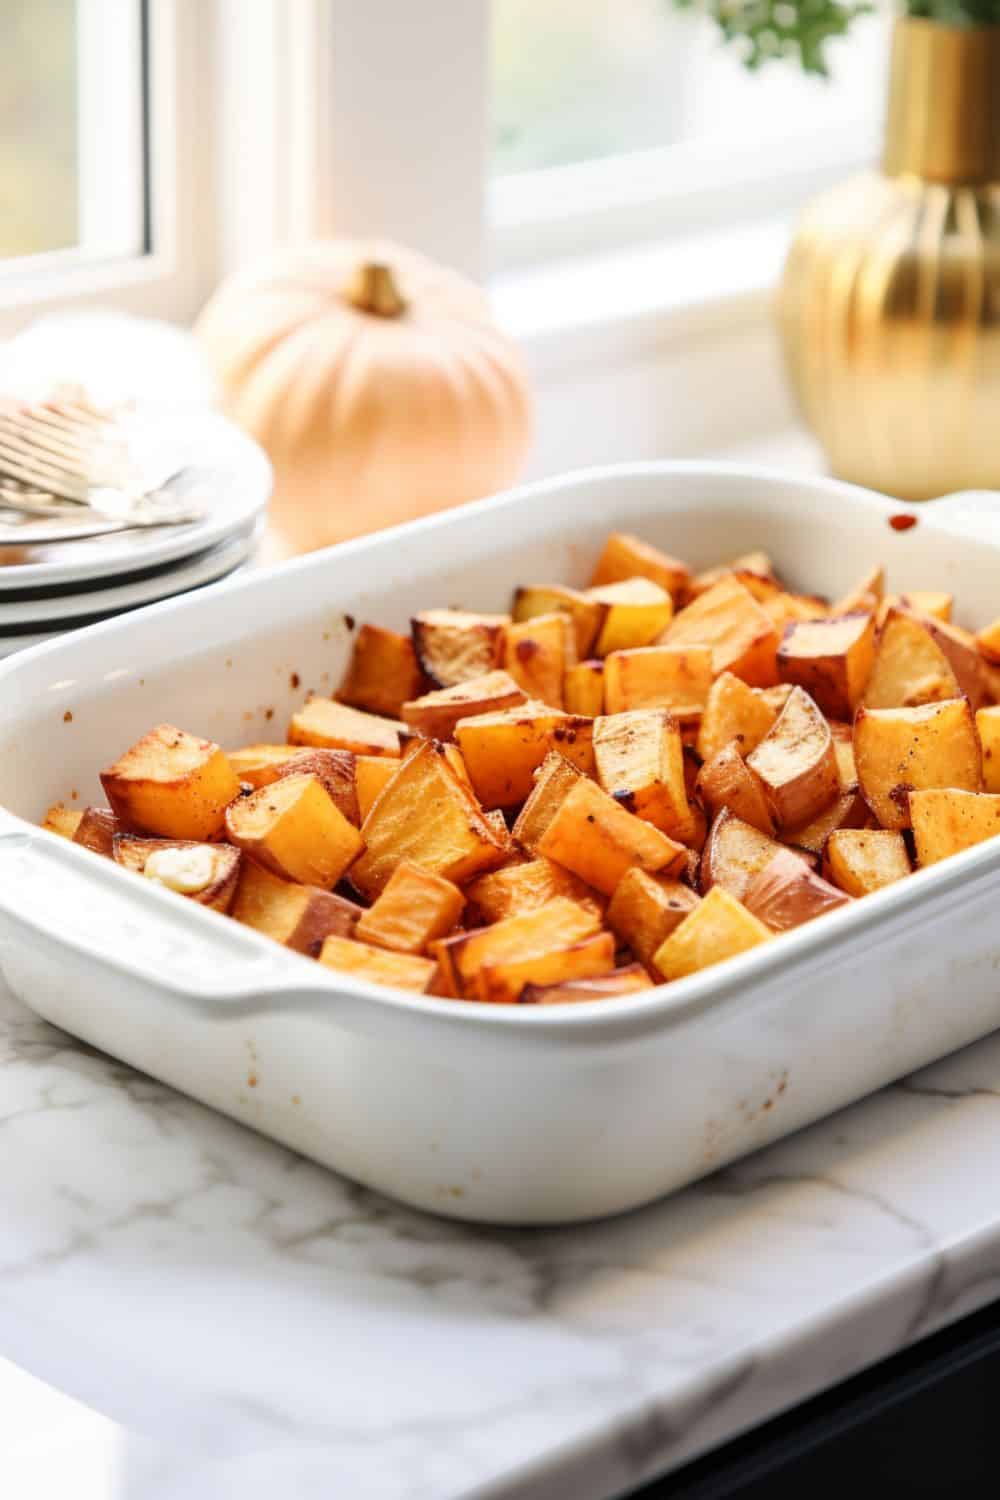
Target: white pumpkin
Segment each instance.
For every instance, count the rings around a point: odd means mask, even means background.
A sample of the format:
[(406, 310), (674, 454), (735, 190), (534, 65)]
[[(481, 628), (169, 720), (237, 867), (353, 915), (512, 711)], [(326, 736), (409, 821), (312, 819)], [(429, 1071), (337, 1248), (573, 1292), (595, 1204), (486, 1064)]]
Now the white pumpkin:
[(292, 550), (308, 550), (486, 495), (512, 482), (523, 464), (531, 439), (531, 400), (518, 351), (492, 322), (484, 291), (466, 279), (398, 246), (332, 241), (289, 250), (224, 282), (205, 307), (195, 329), (221, 387), (226, 410), (266, 449), (276, 470), (272, 522)]

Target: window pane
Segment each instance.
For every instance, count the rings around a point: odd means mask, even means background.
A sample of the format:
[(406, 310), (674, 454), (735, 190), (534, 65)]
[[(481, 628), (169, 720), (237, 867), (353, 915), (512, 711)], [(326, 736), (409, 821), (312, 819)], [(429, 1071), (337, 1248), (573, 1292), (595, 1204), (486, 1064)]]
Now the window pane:
[(789, 120), (795, 120), (797, 131), (880, 114), (885, 56), (885, 21), (877, 16), (856, 21), (849, 37), (830, 44), (827, 51), (833, 80), (804, 76), (793, 61), (771, 63), (749, 74), (732, 47), (724, 47), (711, 23), (688, 12), (678, 12), (670, 0), (493, 0), (494, 173), (501, 175), (563, 165), (694, 141), (775, 144), (788, 137)]
[(79, 251), (89, 258), (136, 254), (144, 248), (144, 126), (142, 88), (143, 0), (0, 0), (0, 261), (53, 252)]
[(11, 257), (67, 248), (78, 243), (77, 36), (76, 0), (3, 0), (2, 43), (0, 47), (0, 257)]

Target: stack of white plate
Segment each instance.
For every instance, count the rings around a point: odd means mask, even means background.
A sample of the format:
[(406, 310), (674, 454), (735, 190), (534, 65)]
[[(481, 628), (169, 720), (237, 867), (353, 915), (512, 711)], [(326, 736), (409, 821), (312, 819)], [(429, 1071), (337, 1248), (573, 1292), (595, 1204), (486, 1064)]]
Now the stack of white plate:
[(176, 427), (178, 451), (183, 454), (184, 470), (167, 487), (204, 510), (201, 519), (184, 525), (133, 531), (71, 542), (17, 549), (0, 548), (0, 657), (65, 632), (232, 576), (249, 563), (259, 541), (271, 485), (269, 463), (256, 445), (226, 420), (206, 410), (164, 411), (163, 422)]

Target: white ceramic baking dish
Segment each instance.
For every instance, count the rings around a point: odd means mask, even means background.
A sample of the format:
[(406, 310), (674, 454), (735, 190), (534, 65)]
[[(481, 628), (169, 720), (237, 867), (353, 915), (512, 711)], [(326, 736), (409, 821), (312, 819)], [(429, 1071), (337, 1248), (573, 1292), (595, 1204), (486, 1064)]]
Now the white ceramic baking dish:
[(957, 495), (914, 510), (911, 530), (887, 524), (908, 507), (848, 486), (717, 465), (662, 464), (589, 472), (538, 485), (277, 568), (186, 600), (164, 603), (33, 650), (0, 665), (0, 962), (12, 989), (51, 1022), (319, 1161), (414, 1205), (473, 1220), (524, 1223), (567, 1221), (612, 1213), (652, 1199), (981, 1036), (1000, 1024), (1000, 840), (977, 849), (702, 975), (629, 998), (547, 1009), (492, 1006), (405, 995), (336, 975), (32, 826), (53, 799), (101, 800), (96, 771), (158, 720), (171, 720), (228, 745), (276, 737), (306, 688), (331, 691), (346, 663), (352, 617), (403, 628), (411, 613), (434, 602), (502, 610), (515, 583), (584, 580), (605, 532), (627, 527), (700, 566), (761, 546), (799, 586), (838, 595), (877, 559), (887, 563), (892, 587), (954, 589), (965, 621), (975, 626), (1000, 613), (1000, 496)]

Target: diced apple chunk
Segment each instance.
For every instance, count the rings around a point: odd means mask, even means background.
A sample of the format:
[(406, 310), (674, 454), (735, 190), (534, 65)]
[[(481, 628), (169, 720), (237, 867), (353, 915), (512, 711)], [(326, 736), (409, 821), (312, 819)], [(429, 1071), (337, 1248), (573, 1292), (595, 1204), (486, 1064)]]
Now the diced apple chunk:
[(827, 842), (824, 853), (823, 876), (851, 896), (861, 897), (903, 878), (911, 873), (910, 859), (902, 833), (884, 829), (843, 829), (832, 832)]
[(657, 969), (667, 981), (683, 978), (725, 960), (739, 955), (769, 940), (772, 935), (769, 929), (724, 888), (715, 886), (661, 945), (653, 958)]
[(637, 865), (647, 870), (676, 874), (687, 865), (687, 852), (683, 846), (622, 807), (591, 781), (581, 778), (566, 795), (538, 843), (537, 851), (565, 866), (598, 890), (610, 896), (628, 868)]
[(226, 808), (240, 792), (239, 781), (222, 749), (214, 742), (193, 736), (169, 724), (161, 724), (133, 745), (118, 761), (101, 773), (101, 781), (113, 811), (126, 829), (162, 837), (200, 841), (216, 837), (224, 825)]
[(225, 816), (229, 840), (281, 878), (328, 889), (336, 884), (364, 847), (360, 832), (343, 816), (316, 775), (292, 775), (234, 802)]
[(384, 888), (371, 907), (363, 913), (357, 925), (356, 936), (363, 941), (404, 953), (423, 953), (430, 942), (445, 936), (455, 926), (464, 907), (463, 893), (450, 881), (405, 860), (396, 867)]
[(982, 784), (980, 744), (971, 707), (965, 698), (954, 698), (943, 702), (914, 707), (876, 710), (865, 708), (859, 710), (855, 720), (854, 745), (860, 786), (867, 803), (883, 828), (902, 829), (910, 826), (909, 793), (915, 790), (946, 788), (980, 791)]
[(372, 624), (362, 624), (355, 639), (351, 661), (347, 673), (336, 694), (339, 701), (365, 711), (395, 719), (399, 717), (402, 704), (419, 696), (423, 690), (424, 680), (410, 637)]
[(298, 746), (346, 750), (359, 755), (399, 757), (401, 749), (401, 734), (406, 727), (400, 722), (361, 712), (342, 703), (317, 696), (309, 699), (292, 718), (287, 735), (289, 742)]
[(434, 961), (415, 955), (398, 953), (339, 936), (330, 936), (325, 939), (319, 955), (319, 962), (330, 969), (349, 974), (375, 984), (422, 993), (426, 991), (435, 971)]
[(294, 951), (316, 958), (327, 936), (349, 936), (361, 914), (362, 908), (340, 896), (319, 887), (283, 880), (252, 860), (244, 859), (230, 915), (237, 920)]
[(907, 796), (917, 862), (921, 866), (930, 865), (961, 851), (1000, 835), (1000, 795), (951, 788), (912, 790)]

